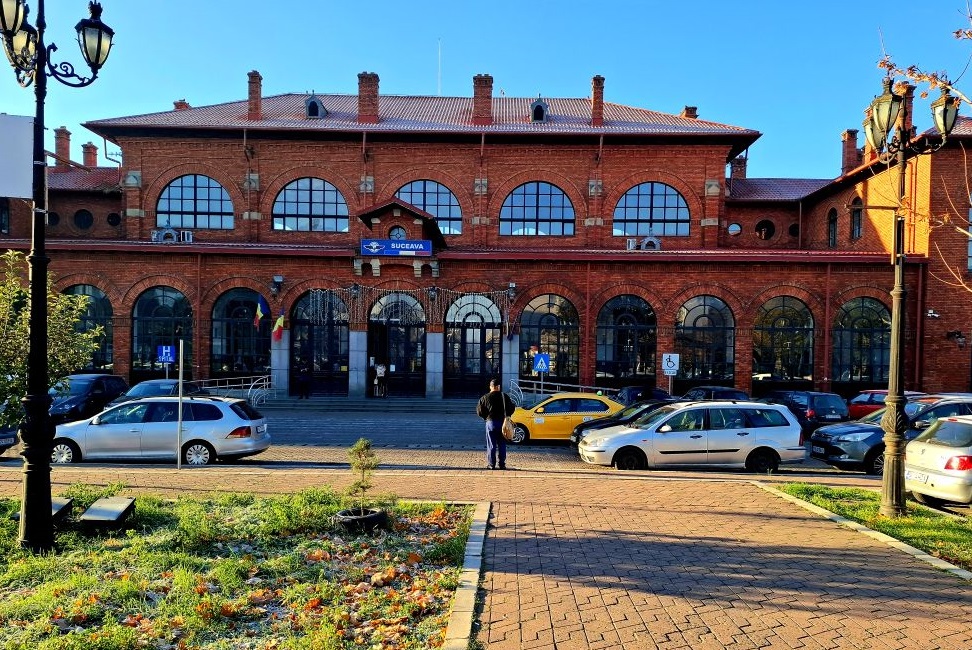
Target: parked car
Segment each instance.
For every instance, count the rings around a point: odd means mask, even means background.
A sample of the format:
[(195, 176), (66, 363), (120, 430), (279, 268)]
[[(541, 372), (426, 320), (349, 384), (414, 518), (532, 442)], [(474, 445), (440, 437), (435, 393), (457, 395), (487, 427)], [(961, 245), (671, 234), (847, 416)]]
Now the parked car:
[(639, 402), (651, 399), (656, 400), (666, 400), (671, 399), (671, 395), (662, 388), (646, 386), (625, 386), (620, 389), (613, 399), (627, 406)]
[[(862, 469), (869, 474), (879, 475), (883, 473), (885, 444), (883, 440), (884, 432), (880, 423), (886, 409), (881, 409), (866, 416), (861, 420), (826, 426), (817, 429), (810, 437), (810, 456), (840, 469), (849, 470)], [(904, 404), (904, 414), (909, 420), (904, 435), (906, 442), (913, 439), (938, 418), (972, 414), (972, 395), (916, 395)]]
[(697, 386), (684, 393), (679, 399), (685, 401), (710, 400), (739, 400), (746, 401), (750, 400), (750, 396), (743, 391), (735, 388), (722, 386)]
[(578, 393), (566, 392), (555, 394), (540, 401), (531, 407), (517, 407), (511, 417), (514, 424), (514, 435), (511, 442), (518, 444), (525, 442), (529, 439), (553, 439), (568, 440), (573, 428), (579, 423), (611, 415), (621, 410), (623, 405), (606, 396), (589, 393)]
[[(179, 379), (152, 379), (140, 382), (112, 401), (108, 406), (113, 406), (136, 398), (159, 396), (178, 396), (179, 390)], [(209, 391), (193, 381), (183, 381), (183, 397), (189, 397), (210, 395)]]
[(595, 432), (585, 437), (578, 446), (580, 456), (587, 464), (613, 465), (619, 469), (641, 469), (679, 466), (712, 465), (724, 467), (744, 467), (750, 471), (762, 473), (776, 471), (781, 463), (797, 463), (805, 461), (806, 452), (800, 441), (800, 426), (795, 415), (784, 406), (746, 401), (701, 401), (697, 402), (677, 402), (660, 407), (628, 427)]
[(930, 505), (936, 505), (943, 501), (972, 504), (972, 416), (956, 416), (939, 419), (906, 445), (905, 460), (905, 489), (911, 492), (917, 501)]
[(102, 411), (109, 403), (129, 389), (127, 381), (122, 376), (96, 373), (70, 374), (49, 390), (52, 400), (52, 404), (49, 411), (52, 421), (56, 424), (90, 417)]
[[(847, 402), (849, 414), (851, 420), (857, 420), (869, 413), (879, 410), (884, 407), (885, 401), (888, 391), (884, 389), (863, 390)], [(916, 396), (924, 395), (925, 393), (914, 391), (904, 391), (904, 396), (908, 398)]]
[[(83, 460), (175, 460), (177, 456), (179, 400), (173, 397), (153, 397), (132, 400), (113, 407), (90, 418), (56, 426), (51, 462), (58, 464), (79, 462)], [(206, 465), (218, 460), (235, 459), (260, 453), (269, 447), (271, 442), (266, 419), (244, 400), (209, 396), (183, 399), (181, 443), (180, 451), (182, 462), (188, 465)]]
[(814, 431), (825, 424), (847, 421), (850, 419), (847, 405), (843, 398), (835, 393), (795, 390), (784, 390), (780, 391), (772, 391), (764, 397), (766, 401), (785, 405), (795, 414), (800, 422), (805, 441)]
[(18, 427), (14, 426), (5, 426), (0, 428), (0, 454), (4, 453), (9, 449), (17, 444), (18, 438)]
[(658, 408), (674, 401), (670, 399), (651, 399), (633, 404), (612, 415), (583, 422), (575, 426), (570, 436), (570, 441), (576, 445), (584, 437), (594, 431), (634, 422)]

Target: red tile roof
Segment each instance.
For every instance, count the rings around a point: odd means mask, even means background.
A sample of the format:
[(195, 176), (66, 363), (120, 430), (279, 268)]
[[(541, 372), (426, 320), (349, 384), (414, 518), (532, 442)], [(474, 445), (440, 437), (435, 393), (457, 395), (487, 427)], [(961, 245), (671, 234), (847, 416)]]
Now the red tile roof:
[(120, 192), (120, 170), (115, 167), (97, 167), (93, 168), (75, 167), (62, 170), (50, 166), (48, 173), (48, 186), (50, 190), (67, 191)]
[(802, 199), (831, 183), (833, 179), (796, 179), (774, 178), (748, 178), (744, 179), (732, 179), (730, 185), (730, 191), (726, 201), (794, 201)]

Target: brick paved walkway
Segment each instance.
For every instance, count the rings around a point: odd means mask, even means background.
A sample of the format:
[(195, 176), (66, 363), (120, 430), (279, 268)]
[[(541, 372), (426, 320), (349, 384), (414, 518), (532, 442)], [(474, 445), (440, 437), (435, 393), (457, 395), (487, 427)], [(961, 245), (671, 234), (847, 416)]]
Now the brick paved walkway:
[[(523, 471), (417, 470), (376, 472), (374, 489), (407, 498), (493, 502), (483, 572), (484, 604), (475, 638), (488, 649), (660, 648), (665, 649), (831, 648), (972, 649), (972, 583), (938, 570), (890, 546), (826, 520), (759, 488), (743, 475), (633, 473), (621, 475)], [(95, 485), (120, 480), (131, 492), (176, 493), (233, 490), (267, 493), (328, 484), (340, 489), (351, 480), (347, 469), (272, 469), (225, 466), (176, 470), (168, 467), (106, 469), (84, 465), (53, 470), (54, 493), (77, 481)], [(0, 468), (0, 494), (16, 497), (20, 489), (20, 469)]]

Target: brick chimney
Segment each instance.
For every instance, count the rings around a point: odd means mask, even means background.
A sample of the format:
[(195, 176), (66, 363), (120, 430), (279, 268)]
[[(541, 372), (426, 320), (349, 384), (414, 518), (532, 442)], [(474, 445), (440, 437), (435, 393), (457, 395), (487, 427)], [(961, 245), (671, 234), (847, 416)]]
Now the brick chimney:
[(842, 153), (841, 174), (844, 175), (862, 164), (862, 153), (858, 146), (858, 135), (859, 131), (856, 129), (847, 129), (842, 134)]
[(262, 76), (255, 70), (248, 73), (248, 120), (263, 120), (262, 109)]
[(69, 167), (71, 152), (71, 133), (63, 126), (54, 130), (55, 140), (55, 168), (59, 168), (64, 169)]
[(745, 156), (738, 156), (730, 162), (730, 180), (739, 180), (746, 179), (747, 175), (747, 165), (748, 161)]
[(603, 112), (604, 102), (603, 98), (605, 78), (601, 75), (597, 75), (592, 78), (591, 113), (591, 125), (595, 127), (603, 126)]
[(174, 110), (186, 110), (192, 107), (188, 103), (185, 99), (181, 99), (173, 102)]
[(379, 83), (379, 77), (376, 73), (368, 72), (363, 72), (358, 75), (359, 84), (358, 97), (358, 123), (376, 124), (379, 120), (379, 103), (378, 99)]
[(83, 166), (91, 168), (98, 166), (98, 148), (90, 142), (89, 142), (82, 145), (83, 159)]
[(693, 106), (685, 106), (679, 116), (683, 118), (693, 119), (697, 119), (698, 115), (697, 111), (697, 107)]
[(472, 123), (475, 125), (491, 125), (493, 122), (492, 111), (492, 97), (493, 79), (491, 75), (485, 74), (474, 75), (473, 81), (474, 85)]

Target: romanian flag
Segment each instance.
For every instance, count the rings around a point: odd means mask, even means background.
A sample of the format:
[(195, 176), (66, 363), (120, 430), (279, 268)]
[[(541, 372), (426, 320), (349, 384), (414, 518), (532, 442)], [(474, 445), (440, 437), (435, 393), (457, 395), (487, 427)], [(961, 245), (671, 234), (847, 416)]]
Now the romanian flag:
[(284, 316), (282, 313), (276, 321), (272, 331), (272, 336), (273, 340), (278, 341), (282, 339), (284, 327)]
[(255, 328), (259, 329), (260, 322), (264, 316), (270, 314), (270, 309), (268, 303), (262, 295), (259, 294), (256, 309), (256, 313), (253, 324)]

